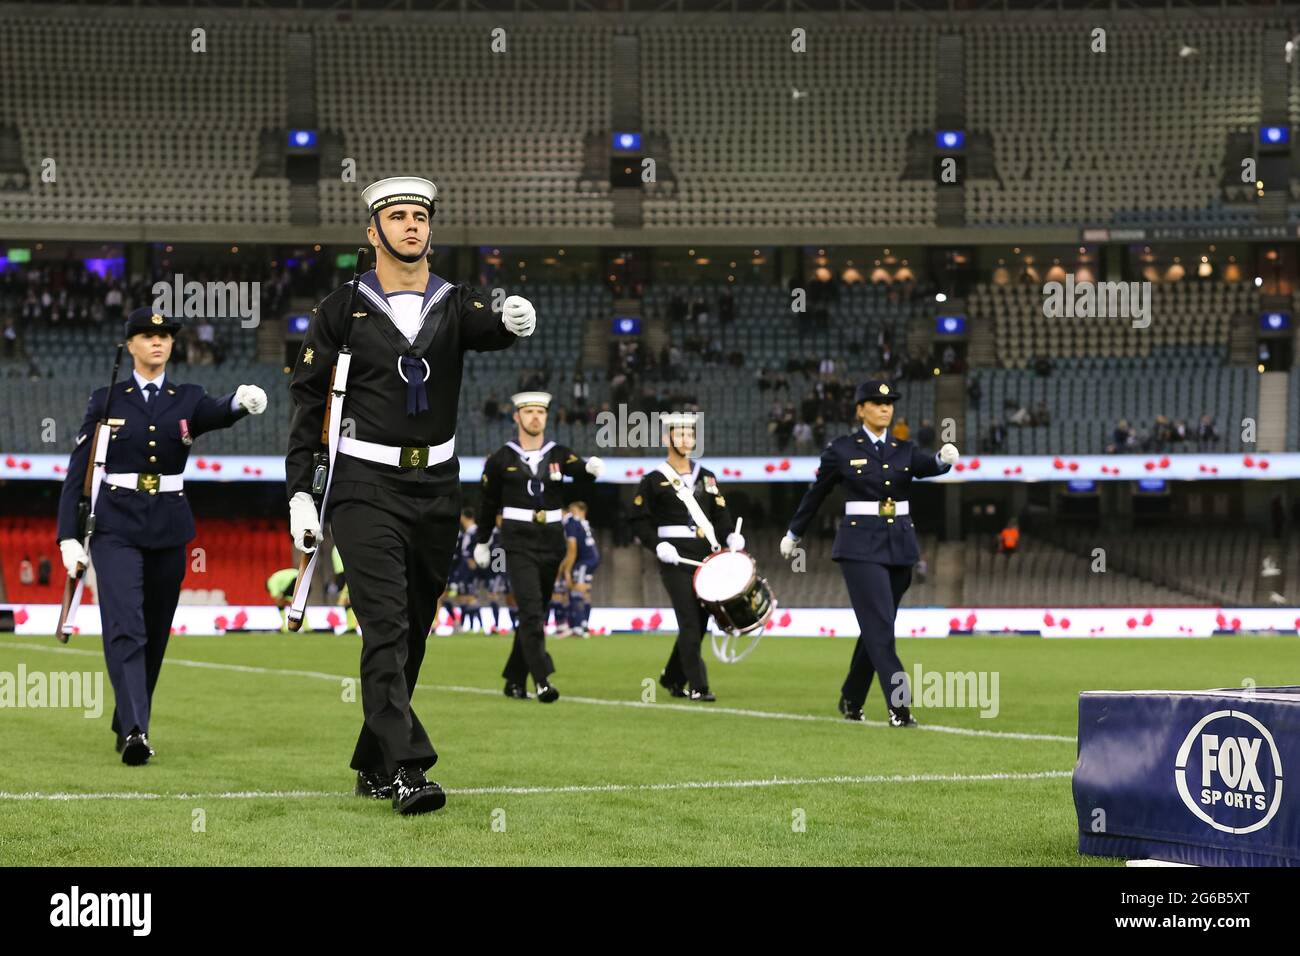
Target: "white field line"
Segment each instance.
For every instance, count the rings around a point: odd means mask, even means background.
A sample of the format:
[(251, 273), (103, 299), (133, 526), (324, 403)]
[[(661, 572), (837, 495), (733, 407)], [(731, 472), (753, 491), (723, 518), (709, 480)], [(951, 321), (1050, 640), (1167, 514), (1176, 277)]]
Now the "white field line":
[[(777, 720), (828, 723), (852, 727), (862, 726), (887, 727), (887, 721), (868, 720), (860, 723), (847, 721), (840, 717), (765, 711), (700, 704), (685, 704), (665, 702), (650, 703), (639, 700), (624, 700), (571, 696), (563, 696), (560, 700), (578, 704), (625, 707)], [(246, 665), (192, 660), (170, 657), (165, 660), (165, 667), (169, 665), (278, 676), (293, 676), (341, 682), (350, 676), (307, 670), (269, 668)], [(899, 729), (900, 733), (923, 731), (974, 737), (1076, 743), (1075, 736), (1040, 733), (986, 730), (924, 723), (914, 729)], [(102, 652), (76, 648), (56, 647), (27, 642), (0, 641), (0, 648), (22, 648), (61, 654), (92, 656), (102, 659)], [(488, 696), (501, 696), (501, 690), (453, 685), (417, 684), (415, 689)], [(519, 702), (511, 701), (511, 706), (520, 706)]]
[[(949, 782), (957, 783), (1012, 782), (1070, 778), (1072, 771), (996, 772), (978, 774), (930, 774), (816, 777), (812, 778), (773, 778), (745, 780), (692, 781), (646, 784), (603, 784), (544, 787), (490, 787), (447, 789), (449, 795), (469, 796), (488, 795), (532, 795), (746, 789), (792, 786), (861, 785)], [(215, 793), (169, 794), (138, 792), (101, 793), (16, 793), (0, 791), (0, 801), (172, 800), (345, 798), (352, 795), (345, 791), (242, 791)]]

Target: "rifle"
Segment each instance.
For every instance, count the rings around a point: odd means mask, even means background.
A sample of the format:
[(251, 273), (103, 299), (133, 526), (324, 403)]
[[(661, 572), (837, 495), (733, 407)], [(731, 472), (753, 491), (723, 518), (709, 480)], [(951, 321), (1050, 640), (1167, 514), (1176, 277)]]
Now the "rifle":
[[(331, 374), (320, 439), (326, 450), (315, 454), (313, 460), (315, 464), (310, 494), (317, 503), (318, 519), (323, 532), (328, 494), (332, 478), (332, 470), (337, 451), (338, 437), (343, 400), (345, 396), (351, 356), (349, 344), (363, 259), (369, 251), (368, 247), (359, 247), (357, 253), (351, 291), (345, 315), (342, 339)], [(305, 606), (320, 548), (314, 536), (309, 533), (304, 535), (304, 551), (301, 556), (291, 604), (286, 613), (288, 631), (296, 632), (300, 630), (305, 619)]]
[[(90, 540), (95, 528), (95, 506), (105, 470), (105, 463), (111, 431), (109, 412), (113, 389), (119, 373), (124, 343), (118, 343), (112, 373), (105, 399), (103, 412), (94, 432), (94, 441), (85, 472), (81, 496), (78, 503), (77, 524), (77, 536), (88, 556)], [(60, 643), (67, 643), (74, 629), (74, 621), (84, 590), (86, 564), (78, 563), (74, 576), (66, 576), (56, 635)]]

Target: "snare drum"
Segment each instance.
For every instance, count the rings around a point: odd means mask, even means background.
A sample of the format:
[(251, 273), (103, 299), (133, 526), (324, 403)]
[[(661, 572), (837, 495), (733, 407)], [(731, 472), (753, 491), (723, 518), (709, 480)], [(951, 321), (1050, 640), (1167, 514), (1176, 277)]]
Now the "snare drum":
[(707, 556), (693, 575), (693, 586), (698, 599), (706, 606), (720, 627), (731, 634), (746, 634), (763, 629), (776, 605), (771, 590), (766, 580), (758, 576), (756, 562), (747, 552), (725, 549)]

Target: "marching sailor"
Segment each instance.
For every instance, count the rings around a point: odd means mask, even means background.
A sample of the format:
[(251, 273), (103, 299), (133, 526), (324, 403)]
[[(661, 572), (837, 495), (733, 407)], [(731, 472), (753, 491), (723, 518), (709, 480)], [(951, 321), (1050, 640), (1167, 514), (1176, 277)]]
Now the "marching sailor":
[(674, 696), (703, 701), (717, 700), (710, 688), (701, 648), (711, 614), (694, 592), (694, 565), (681, 562), (682, 557), (698, 561), (721, 549), (723, 543), (734, 550), (743, 550), (745, 542), (728, 510), (714, 473), (689, 457), (696, 445), (697, 414), (678, 412), (659, 416), (666, 433), (667, 460), (643, 476), (634, 499), (629, 524), (642, 545), (657, 556), (660, 576), (676, 614), (678, 633), (674, 648), (658, 682)]
[[(447, 281), (429, 270), (430, 218), (435, 209), (436, 185), (419, 177), (382, 179), (363, 190), (376, 268), (327, 296), (316, 309), (295, 367), (290, 388), (295, 405), (285, 469), (294, 545), (307, 550), (319, 545), (323, 511), (346, 566), (350, 600), (362, 633), (360, 672), (364, 721), (352, 757), (358, 795), (391, 800), (399, 814), (424, 813), (444, 806), (445, 793), (424, 775), (438, 756), (411, 704), (439, 596), (444, 590), (460, 524), (459, 464), (454, 449), (464, 352), (502, 350), (535, 329), (535, 309), (525, 298), (509, 296), (499, 316), (487, 305), (481, 290)], [(291, 617), (300, 620), (310, 580), (310, 564), (299, 582)], [(339, 410), (353, 427), (340, 435)]]
[(945, 444), (932, 456), (908, 440), (891, 437), (890, 427), (898, 395), (887, 382), (872, 379), (859, 386), (855, 394), (856, 413), (862, 427), (827, 444), (821, 458), (814, 483), (805, 494), (779, 546), (783, 557), (789, 559), (826, 496), (837, 483), (844, 482), (847, 501), (831, 555), (840, 566), (861, 631), (842, 690), (838, 708), (847, 720), (864, 721), (863, 706), (874, 676), (878, 674), (888, 706), (891, 727), (917, 726), (910, 712), (910, 686), (895, 647), (895, 620), (900, 600), (909, 586), (919, 550), (910, 514), (910, 481), (947, 473), (960, 456), (954, 444)]
[(603, 474), (603, 461), (594, 456), (585, 460), (566, 447), (544, 438), (551, 394), (539, 391), (517, 393), (512, 397), (518, 436), (485, 460), (474, 560), (479, 567), (490, 567), (493, 557), (488, 543), (499, 512), (502, 519), (501, 538), (506, 568), (519, 610), (511, 653), (503, 670), (505, 696), (527, 700), (526, 680), (531, 674), (539, 701), (550, 704), (560, 697), (550, 678), (556, 667), (545, 647), (544, 627), (550, 598), (566, 549), (563, 527), (563, 478), (589, 483)]

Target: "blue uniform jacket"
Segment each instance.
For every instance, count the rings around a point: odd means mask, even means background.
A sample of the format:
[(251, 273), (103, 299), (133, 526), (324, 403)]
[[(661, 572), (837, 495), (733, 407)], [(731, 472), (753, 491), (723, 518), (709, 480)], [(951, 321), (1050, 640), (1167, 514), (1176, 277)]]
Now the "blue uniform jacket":
[[(940, 463), (935, 454), (920, 450), (909, 440), (901, 440), (886, 436), (882, 455), (877, 454), (863, 429), (859, 427), (855, 432), (832, 440), (823, 451), (814, 483), (805, 494), (789, 526), (789, 532), (797, 538), (803, 535), (823, 501), (837, 483), (843, 482), (846, 501), (883, 501), (888, 497), (897, 502), (910, 500), (910, 481), (946, 473), (952, 467)], [(910, 515), (893, 517), (845, 514), (841, 518), (832, 552), (833, 560), (854, 560), (893, 565), (913, 565), (919, 558), (919, 547)]]
[[(210, 398), (200, 385), (176, 384), (164, 377), (162, 388), (151, 403), (146, 403), (133, 377), (114, 384), (109, 419), (123, 423), (113, 427), (106, 459), (106, 473), (182, 474), (191, 448), (182, 442), (180, 421), (185, 419), (191, 439), (211, 430), (228, 427), (248, 414), (246, 410), (231, 411), (233, 392), (221, 398)], [(132, 546), (154, 549), (184, 545), (195, 536), (193, 517), (184, 491), (156, 494), (113, 487), (104, 482), (97, 497), (95, 534), (112, 534)], [(57, 538), (61, 540), (77, 536), (77, 509), (86, 470), (90, 466), (96, 428), (103, 414), (108, 388), (99, 388), (91, 395), (60, 495)]]

